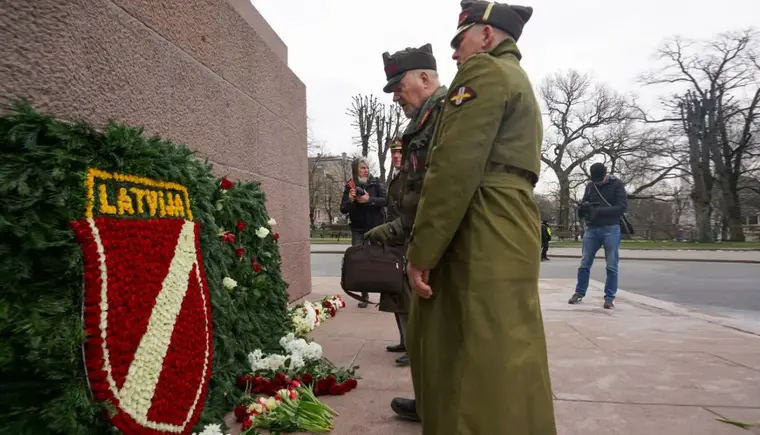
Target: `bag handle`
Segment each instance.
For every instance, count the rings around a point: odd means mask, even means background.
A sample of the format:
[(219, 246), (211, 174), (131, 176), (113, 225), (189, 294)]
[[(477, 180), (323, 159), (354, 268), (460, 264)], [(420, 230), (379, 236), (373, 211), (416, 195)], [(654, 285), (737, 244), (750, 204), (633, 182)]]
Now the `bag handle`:
[(611, 205), (605, 198), (601, 193), (596, 184), (597, 183), (592, 182), (592, 185), (596, 191), (608, 207), (612, 207)]

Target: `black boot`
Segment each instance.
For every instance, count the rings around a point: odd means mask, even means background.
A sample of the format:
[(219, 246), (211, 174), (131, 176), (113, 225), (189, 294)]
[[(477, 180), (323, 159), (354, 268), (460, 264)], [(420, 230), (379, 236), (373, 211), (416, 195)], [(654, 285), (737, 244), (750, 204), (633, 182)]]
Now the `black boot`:
[(406, 352), (405, 345), (403, 344), (398, 344), (394, 345), (390, 345), (385, 348), (389, 352), (397, 353)]
[(410, 365), (408, 353), (396, 359), (396, 363), (397, 365), (402, 367)]
[(416, 411), (416, 399), (394, 398), (391, 403), (391, 407), (394, 412), (401, 418), (407, 420), (415, 422), (420, 422), (421, 420)]

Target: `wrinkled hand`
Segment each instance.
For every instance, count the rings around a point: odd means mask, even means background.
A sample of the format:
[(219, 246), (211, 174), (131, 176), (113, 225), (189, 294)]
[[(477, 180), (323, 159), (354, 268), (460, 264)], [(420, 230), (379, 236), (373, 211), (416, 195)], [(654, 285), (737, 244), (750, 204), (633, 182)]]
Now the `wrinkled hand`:
[(364, 196), (358, 197), (357, 200), (358, 203), (364, 204), (368, 202), (370, 198), (369, 194), (365, 192)]
[(393, 234), (388, 223), (373, 228), (366, 233), (365, 232), (364, 238), (367, 240), (379, 242), (384, 243), (391, 238)]
[(349, 198), (351, 202), (357, 201), (356, 200), (356, 193), (355, 189), (351, 189), (349, 192)]
[(431, 270), (419, 268), (412, 264), (407, 264), (407, 274), (410, 287), (421, 297), (427, 299), (433, 295), (432, 289), (428, 283)]

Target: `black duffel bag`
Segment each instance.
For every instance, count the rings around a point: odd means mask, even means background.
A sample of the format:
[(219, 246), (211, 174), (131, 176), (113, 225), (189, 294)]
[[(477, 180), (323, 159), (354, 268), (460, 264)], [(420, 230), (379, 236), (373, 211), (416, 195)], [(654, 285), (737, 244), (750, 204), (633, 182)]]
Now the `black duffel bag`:
[(360, 293), (395, 294), (400, 294), (404, 291), (405, 269), (405, 260), (403, 251), (390, 246), (365, 242), (365, 243), (347, 248), (342, 261), (341, 286), (345, 293), (361, 302), (374, 303), (364, 298)]

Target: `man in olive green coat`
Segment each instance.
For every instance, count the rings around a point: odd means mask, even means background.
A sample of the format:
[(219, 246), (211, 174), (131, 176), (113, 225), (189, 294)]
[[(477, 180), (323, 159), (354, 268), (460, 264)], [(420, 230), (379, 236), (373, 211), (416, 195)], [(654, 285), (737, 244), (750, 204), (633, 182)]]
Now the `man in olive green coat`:
[[(387, 93), (393, 93), (394, 102), (399, 104), (410, 121), (402, 136), (402, 157), (403, 165), (399, 176), (401, 185), (400, 197), (396, 201), (398, 205), (398, 216), (385, 224), (377, 227), (367, 233), (366, 238), (392, 245), (402, 244), (406, 246), (416, 213), (426, 169), (430, 144), (439, 114), (444, 104), (447, 91), (445, 87), (441, 86), (438, 78), (436, 61), (430, 43), (418, 48), (408, 48), (397, 52), (392, 55), (386, 52), (382, 55), (387, 82), (383, 90)], [(419, 422), (414, 400), (402, 398), (394, 398), (390, 406), (400, 417)], [(419, 365), (411, 357), (409, 358), (415, 390), (421, 377)], [(409, 297), (396, 310), (408, 313)], [(402, 350), (395, 346), (388, 346), (389, 351)], [(404, 321), (409, 316), (404, 315)]]
[(408, 330), (407, 346), (411, 361), (419, 361), (422, 378), (417, 394), (417, 409), (423, 425), (423, 435), (556, 435), (545, 335), (538, 293), (540, 235), (539, 210), (532, 195), (539, 171), (542, 136), (541, 114), (530, 81), (520, 65), (521, 54), (516, 45), (523, 27), (533, 13), (531, 8), (478, 1), (465, 1), (453, 45), (458, 68), (435, 132), (429, 165), (407, 253), (409, 283), (415, 291)]

